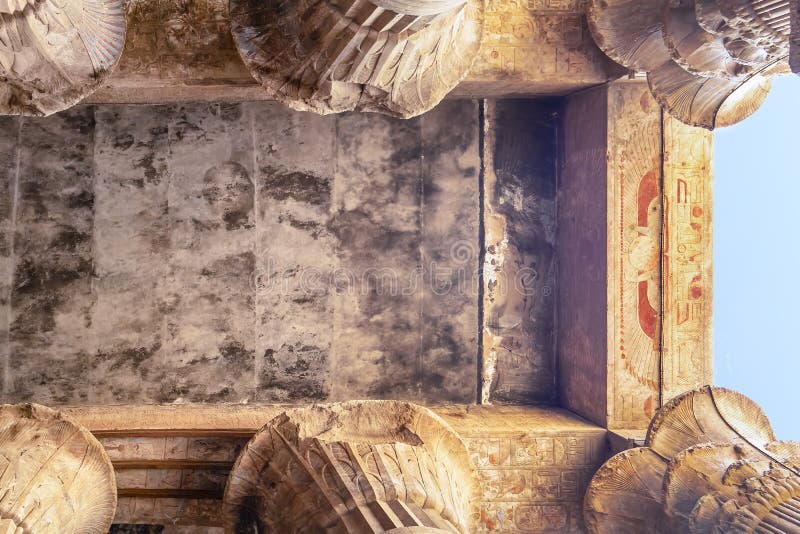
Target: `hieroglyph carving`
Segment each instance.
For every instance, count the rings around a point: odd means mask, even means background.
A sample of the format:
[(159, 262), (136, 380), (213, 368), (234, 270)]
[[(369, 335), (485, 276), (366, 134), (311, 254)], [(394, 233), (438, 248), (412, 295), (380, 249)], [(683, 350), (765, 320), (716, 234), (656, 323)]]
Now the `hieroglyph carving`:
[(229, 529), (234, 532), (294, 532), (334, 532), (363, 533), (386, 532), (469, 532), (476, 518), (479, 492), (471, 471), (466, 447), (444, 421), (428, 410), (408, 403), (389, 401), (363, 401), (290, 410), (269, 421), (249, 442), (231, 471), (224, 499)]
[(427, 111), (436, 105), (466, 76), (480, 48), (483, 25), (483, 0), (232, 0), (230, 16), (233, 35), (243, 60), (255, 79), (261, 83), (269, 95), (293, 108), (326, 114), (353, 110), (379, 112), (400, 117), (411, 117)]
[(667, 111), (685, 123), (710, 129), (735, 123), (749, 116), (763, 103), (769, 91), (773, 75), (787, 72), (791, 41), (796, 41), (798, 30), (790, 15), (792, 0), (592, 0), (588, 10), (590, 27), (597, 43), (608, 56), (629, 69), (646, 72), (653, 94)]
[(87, 430), (64, 418), (58, 413), (42, 405), (0, 405), (0, 532), (19, 534), (72, 534), (105, 534), (110, 527), (117, 501), (114, 472), (111, 463), (102, 446)]
[(125, 13), (121, 0), (0, 0), (0, 115), (49, 115), (67, 108), (77, 103), (96, 89), (113, 69), (121, 55), (125, 40)]
[(590, 531), (597, 534), (644, 533), (800, 533), (800, 443), (777, 442), (767, 417), (754, 402), (740, 394), (726, 389), (706, 387), (677, 397), (658, 411), (650, 425), (645, 447), (630, 449), (611, 458), (594, 476), (585, 497), (585, 518)]

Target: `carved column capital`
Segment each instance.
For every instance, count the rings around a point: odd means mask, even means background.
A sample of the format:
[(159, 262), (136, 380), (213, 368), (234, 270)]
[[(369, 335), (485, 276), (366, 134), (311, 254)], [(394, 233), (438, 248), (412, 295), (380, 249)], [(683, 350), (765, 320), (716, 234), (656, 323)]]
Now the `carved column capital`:
[(0, 531), (19, 534), (68, 534), (72, 533), (105, 534), (111, 525), (117, 502), (115, 478), (111, 463), (103, 447), (88, 431), (49, 408), (34, 404), (0, 405)]
[(726, 389), (708, 387), (681, 395), (663, 407), (653, 418), (644, 447), (629, 450), (612, 457), (594, 476), (585, 497), (585, 518), (591, 533), (657, 532), (662, 533), (800, 533), (800, 443), (777, 442), (766, 415), (754, 402), (740, 394)]
[[(775, 75), (789, 72), (790, 41), (796, 48), (799, 29), (790, 12), (797, 9), (796, 0), (591, 0), (588, 11), (590, 29), (600, 48), (612, 59), (630, 69), (646, 72), (653, 95), (668, 112), (685, 123), (711, 129), (736, 123), (752, 114), (764, 101), (771, 87), (771, 79)], [(797, 72), (800, 68), (795, 60), (793, 64)]]
[(356, 401), (346, 403), (288, 410), (272, 420), (257, 433), (244, 449), (231, 472), (226, 489), (224, 503), (230, 532), (288, 532), (411, 533), (468, 532), (476, 516), (476, 500), (479, 494), (464, 444), (443, 420), (428, 410), (409, 403), (389, 401)]
[(353, 110), (377, 112), (400, 117), (411, 117), (432, 109), (466, 76), (480, 49), (483, 26), (483, 0), (231, 0), (231, 27), (235, 41), (246, 66), (270, 96), (296, 109), (326, 114)]
[(0, 0), (0, 115), (49, 115), (72, 106), (93, 92), (108, 77), (120, 58), (125, 40), (126, 21), (122, 0)]

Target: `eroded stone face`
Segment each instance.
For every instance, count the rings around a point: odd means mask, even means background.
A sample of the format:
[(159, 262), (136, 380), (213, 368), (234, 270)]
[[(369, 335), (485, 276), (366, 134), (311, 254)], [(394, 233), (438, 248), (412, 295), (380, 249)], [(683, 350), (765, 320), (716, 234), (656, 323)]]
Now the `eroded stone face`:
[(484, 266), (483, 385), (482, 397), (484, 401), (514, 404), (551, 401), (554, 394), (555, 373), (556, 193), (556, 156), (558, 104), (547, 101), (506, 100), (494, 102), (487, 107), (486, 194), (484, 221), (486, 228), (486, 250)]

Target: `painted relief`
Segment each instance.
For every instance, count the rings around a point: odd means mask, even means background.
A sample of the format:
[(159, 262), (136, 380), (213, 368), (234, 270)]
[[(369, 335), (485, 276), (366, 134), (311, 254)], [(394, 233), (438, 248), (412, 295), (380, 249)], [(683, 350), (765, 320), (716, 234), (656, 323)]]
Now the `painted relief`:
[(711, 161), (712, 155), (712, 136), (708, 131), (683, 125), (671, 117), (665, 120), (664, 189), (664, 300), (667, 304), (664, 313), (663, 388), (665, 401), (682, 392), (712, 382), (712, 323), (713, 289), (712, 212), (713, 201)]
[(614, 372), (610, 379), (610, 397), (613, 401), (613, 413), (609, 414), (614, 425), (624, 427), (642, 424), (650, 418), (659, 405), (661, 334), (661, 242), (662, 235), (661, 178), (661, 114), (655, 101), (643, 86), (620, 84), (609, 90), (609, 186), (613, 192), (613, 203), (609, 205), (609, 216), (614, 222), (613, 233), (609, 234), (609, 261), (615, 265), (609, 272), (609, 287), (614, 289), (613, 295), (609, 295), (609, 324), (615, 325), (610, 342), (610, 365)]
[(597, 465), (605, 459), (605, 441), (600, 435), (561, 434), (544, 432), (540, 434), (525, 435), (520, 438), (508, 436), (465, 437), (482, 488), (483, 498), (478, 532), (580, 532), (582, 521), (580, 511), (583, 494)]

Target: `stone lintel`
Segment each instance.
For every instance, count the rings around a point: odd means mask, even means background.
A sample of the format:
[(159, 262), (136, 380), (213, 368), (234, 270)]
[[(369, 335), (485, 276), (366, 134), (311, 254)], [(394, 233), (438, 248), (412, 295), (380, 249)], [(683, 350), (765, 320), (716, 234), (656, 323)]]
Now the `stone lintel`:
[(563, 157), (558, 196), (559, 303), (558, 314), (559, 390), (562, 405), (609, 429), (645, 429), (656, 410), (675, 395), (712, 381), (711, 342), (712, 239), (711, 232), (711, 133), (684, 125), (663, 113), (644, 82), (631, 80), (581, 92), (567, 99), (564, 118)]
[[(220, 527), (221, 499), (227, 474), (243, 447), (258, 429), (290, 406), (270, 405), (193, 405), (141, 406), (104, 406), (64, 408), (63, 412), (93, 432), (104, 446), (115, 467), (119, 490), (119, 504), (115, 523), (161, 524), (211, 529)], [(481, 487), (481, 506), (476, 531), (484, 532), (501, 528), (505, 532), (582, 532), (582, 501), (585, 490), (595, 471), (609, 456), (605, 430), (563, 409), (549, 407), (447, 405), (431, 408), (464, 440)]]

